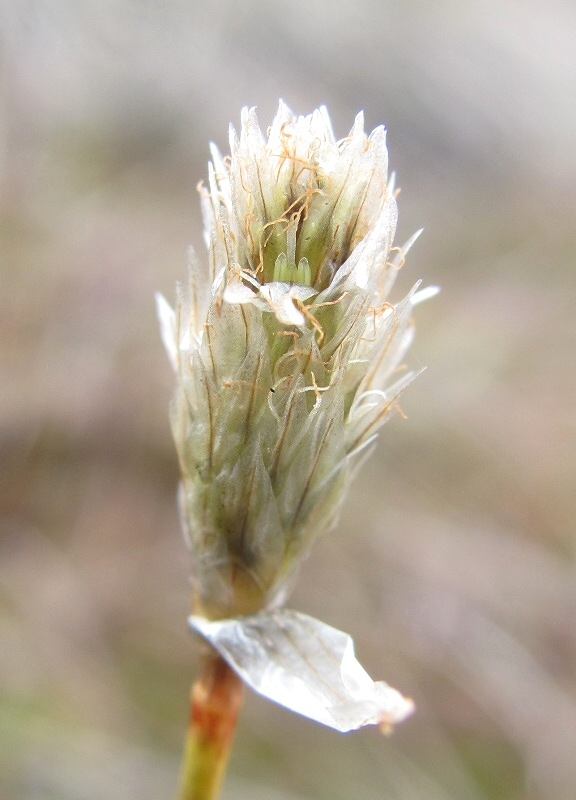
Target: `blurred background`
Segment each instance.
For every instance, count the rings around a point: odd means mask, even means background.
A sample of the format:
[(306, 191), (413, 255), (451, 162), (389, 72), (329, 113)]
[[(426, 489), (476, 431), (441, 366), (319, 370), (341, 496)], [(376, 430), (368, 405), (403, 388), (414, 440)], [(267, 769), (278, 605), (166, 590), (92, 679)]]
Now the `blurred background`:
[(575, 410), (576, 254), (576, 6), (569, 0), (499, 0), (427, 3), (423, 0), (198, 1), (122, 0), (7, 0), (0, 16), (0, 238), (0, 449), (0, 796), (9, 800), (155, 800), (174, 796), (196, 645), (187, 631), (188, 561), (174, 505), (178, 470), (166, 416), (173, 378), (159, 339), (153, 301), (155, 289), (173, 298), (175, 282), (184, 277), (187, 245), (203, 250), (196, 183), (206, 175), (209, 139), (227, 151), (227, 125), (238, 124), (242, 105), (256, 105), (265, 130), (281, 97), (299, 114), (326, 103), (338, 137), (347, 135), (357, 110), (365, 109), (368, 130), (383, 121), (400, 186), (399, 245), (420, 226), (426, 228), (398, 279), (396, 300), (419, 278), (442, 285), (442, 295), (417, 309), (417, 338), (408, 362), (429, 368), (404, 395), (403, 410), (382, 432), (378, 450), (354, 486), (338, 529), (318, 544), (303, 571), (290, 604), (352, 634), (364, 666), (417, 700), (418, 713), (386, 740), (374, 728), (343, 737), (247, 694), (224, 798), (277, 800), (572, 800), (576, 795), (576, 418)]

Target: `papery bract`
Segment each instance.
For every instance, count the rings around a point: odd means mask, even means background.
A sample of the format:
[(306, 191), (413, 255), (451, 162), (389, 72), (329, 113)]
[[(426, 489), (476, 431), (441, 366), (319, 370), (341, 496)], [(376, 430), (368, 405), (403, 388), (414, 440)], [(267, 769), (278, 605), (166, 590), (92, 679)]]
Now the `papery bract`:
[(374, 682), (355, 658), (353, 642), (348, 635), (307, 615), (286, 608), (237, 619), (211, 622), (200, 617), (190, 617), (190, 626), (209, 641), (253, 690), (295, 712), (341, 732), (347, 732), (368, 725), (378, 725), (385, 731), (412, 714), (414, 703), (384, 682)]

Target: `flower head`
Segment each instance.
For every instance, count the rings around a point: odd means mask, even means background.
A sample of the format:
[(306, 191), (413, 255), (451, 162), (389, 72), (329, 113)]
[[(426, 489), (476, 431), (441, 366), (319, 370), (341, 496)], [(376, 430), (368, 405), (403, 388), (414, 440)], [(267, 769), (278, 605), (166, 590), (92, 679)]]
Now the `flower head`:
[(324, 107), (305, 117), (295, 117), (282, 102), (266, 137), (261, 131), (254, 110), (243, 110), (240, 136), (230, 129), (230, 156), (224, 157), (213, 146), (207, 186), (200, 188), (209, 266), (203, 271), (192, 253), (188, 287), (179, 289), (175, 312), (162, 297), (157, 298), (163, 338), (178, 379), (170, 417), (181, 468), (181, 513), (193, 556), (194, 583), (192, 628), (205, 637), (251, 687), (285, 706), (341, 731), (372, 723), (387, 727), (411, 714), (413, 704), (385, 683), (374, 683), (355, 660), (351, 637), (310, 617), (280, 608), (291, 580), (314, 538), (334, 525), (349, 481), (374, 441), (380, 428), (397, 408), (397, 397), (414, 376), (399, 366), (413, 334), (411, 314), (414, 303), (436, 291), (412, 292), (396, 305), (388, 301), (389, 290), (416, 235), (402, 248), (393, 248), (397, 211), (393, 180), (388, 180), (384, 127), (365, 135), (361, 113), (348, 136), (337, 142)]
[(230, 129), (230, 156), (224, 157), (213, 146), (207, 186), (200, 189), (210, 269), (202, 271), (193, 257), (188, 288), (180, 290), (176, 312), (159, 298), (163, 337), (178, 377), (171, 416), (182, 476), (181, 511), (194, 559), (194, 614), (210, 619), (234, 617), (277, 606), (314, 537), (334, 526), (349, 479), (374, 441), (378, 430), (396, 409), (397, 396), (414, 375), (397, 371), (411, 339), (414, 292), (395, 306), (386, 299), (409, 246), (393, 248), (397, 211), (393, 181), (389, 181), (384, 127), (365, 135), (361, 113), (347, 138), (335, 140), (325, 107), (306, 117), (295, 117), (282, 102), (266, 137), (261, 131), (254, 110), (243, 109), (240, 135)]

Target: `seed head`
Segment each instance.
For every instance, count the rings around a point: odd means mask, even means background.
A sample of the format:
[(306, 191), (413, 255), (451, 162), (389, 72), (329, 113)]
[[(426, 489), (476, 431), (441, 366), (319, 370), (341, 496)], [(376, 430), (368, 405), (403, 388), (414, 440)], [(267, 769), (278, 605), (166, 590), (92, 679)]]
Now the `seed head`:
[(240, 134), (230, 131), (230, 156), (223, 157), (213, 146), (207, 185), (200, 188), (209, 266), (203, 270), (192, 254), (188, 286), (179, 288), (175, 312), (162, 297), (158, 302), (163, 338), (177, 375), (171, 422), (180, 462), (182, 518), (193, 555), (194, 615), (214, 620), (256, 613), (281, 604), (295, 570), (315, 537), (333, 527), (351, 477), (375, 440), (378, 430), (397, 409), (397, 397), (414, 375), (400, 372), (401, 360), (412, 338), (414, 291), (394, 306), (388, 300), (389, 291), (413, 239), (401, 249), (392, 247), (398, 213), (393, 180), (389, 180), (384, 127), (378, 127), (367, 137), (360, 113), (348, 137), (336, 142), (325, 107), (306, 117), (296, 117), (282, 102), (266, 137), (260, 130), (254, 109), (243, 110)]

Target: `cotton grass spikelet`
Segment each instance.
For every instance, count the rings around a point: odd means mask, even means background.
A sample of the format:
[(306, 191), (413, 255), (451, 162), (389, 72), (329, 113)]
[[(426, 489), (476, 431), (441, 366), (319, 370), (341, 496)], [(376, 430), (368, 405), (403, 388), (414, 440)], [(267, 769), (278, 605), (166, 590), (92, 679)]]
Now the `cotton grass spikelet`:
[[(181, 513), (193, 560), (193, 603), (191, 623), (254, 688), (263, 692), (262, 681), (238, 649), (247, 637), (255, 648), (282, 630), (296, 640), (326, 638), (349, 666), (353, 661), (351, 645), (328, 632), (328, 626), (281, 608), (292, 580), (314, 538), (334, 527), (350, 480), (373, 445), (379, 429), (396, 412), (398, 396), (415, 375), (399, 369), (413, 335), (412, 309), (415, 302), (434, 291), (417, 292), (418, 285), (398, 304), (389, 303), (389, 292), (416, 234), (402, 249), (393, 247), (397, 216), (394, 181), (389, 179), (384, 127), (365, 135), (361, 113), (348, 136), (337, 142), (324, 106), (305, 118), (295, 116), (282, 102), (267, 135), (261, 132), (254, 109), (243, 109), (240, 132), (230, 130), (230, 156), (225, 157), (212, 145), (207, 185), (200, 188), (209, 266), (203, 270), (192, 253), (187, 286), (180, 287), (175, 311), (161, 296), (157, 299), (163, 339), (176, 373), (176, 388), (170, 417), (181, 469)], [(359, 689), (355, 704), (377, 704), (348, 718), (342, 730), (369, 723), (391, 724), (407, 715), (412, 705), (395, 692), (393, 713)], [(286, 704), (289, 657), (278, 671), (276, 689), (262, 693)], [(315, 657), (303, 646), (308, 663)]]

